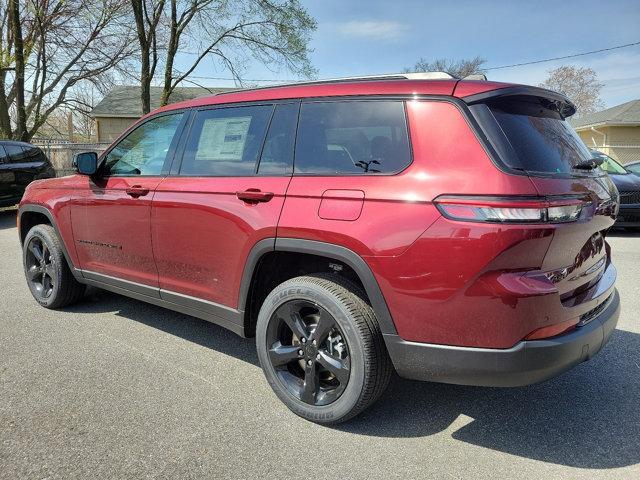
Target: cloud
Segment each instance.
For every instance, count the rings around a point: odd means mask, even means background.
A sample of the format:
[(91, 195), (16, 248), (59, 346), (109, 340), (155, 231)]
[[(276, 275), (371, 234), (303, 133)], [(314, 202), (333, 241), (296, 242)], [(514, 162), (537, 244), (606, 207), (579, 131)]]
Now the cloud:
[(344, 35), (355, 37), (370, 39), (389, 40), (395, 40), (403, 36), (409, 30), (409, 26), (395, 21), (369, 20), (356, 20), (349, 21), (339, 25), (339, 31)]

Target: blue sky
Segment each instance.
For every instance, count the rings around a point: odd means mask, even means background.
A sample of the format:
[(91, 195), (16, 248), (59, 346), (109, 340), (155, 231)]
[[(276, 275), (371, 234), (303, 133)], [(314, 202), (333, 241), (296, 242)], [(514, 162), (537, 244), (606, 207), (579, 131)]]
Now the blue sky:
[[(399, 72), (404, 67), (411, 66), (421, 57), (432, 59), (443, 57), (456, 59), (480, 56), (487, 59), (487, 67), (510, 64), (566, 55), (640, 41), (640, 1), (510, 1), (397, 1), (325, 0), (302, 2), (319, 23), (310, 45), (314, 50), (311, 59), (319, 71), (319, 78)], [(487, 72), (490, 80), (537, 84), (544, 80), (549, 69), (565, 64), (591, 67), (597, 72), (604, 87), (601, 95), (607, 107), (640, 97), (640, 45), (633, 47), (566, 60)], [(288, 71), (271, 71), (263, 66), (250, 64), (246, 70), (246, 78), (267, 79), (292, 79)], [(206, 64), (193, 75), (227, 76)], [(224, 80), (198, 80), (206, 85), (224, 85)]]

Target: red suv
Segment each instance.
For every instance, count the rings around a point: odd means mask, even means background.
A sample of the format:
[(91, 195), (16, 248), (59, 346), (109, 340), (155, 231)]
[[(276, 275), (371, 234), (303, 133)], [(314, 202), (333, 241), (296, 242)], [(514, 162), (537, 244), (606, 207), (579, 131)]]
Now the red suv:
[(61, 308), (81, 298), (88, 284), (214, 322), (245, 337), (255, 336), (259, 361), (274, 392), (295, 414), (320, 423), (338, 423), (356, 415), (380, 396), (394, 370), (406, 378), (471, 385), (520, 386), (550, 378), (595, 355), (608, 340), (619, 316), (619, 297), (614, 287), (616, 273), (605, 237), (617, 214), (619, 194), (566, 121), (576, 108), (563, 96), (540, 88), (483, 81), (460, 80), (434, 73), (318, 82), (226, 93), (163, 107), (140, 120), (99, 157), (90, 153), (77, 156), (77, 175), (31, 183), (19, 208), (19, 231), (26, 275), (33, 297), (46, 308)]

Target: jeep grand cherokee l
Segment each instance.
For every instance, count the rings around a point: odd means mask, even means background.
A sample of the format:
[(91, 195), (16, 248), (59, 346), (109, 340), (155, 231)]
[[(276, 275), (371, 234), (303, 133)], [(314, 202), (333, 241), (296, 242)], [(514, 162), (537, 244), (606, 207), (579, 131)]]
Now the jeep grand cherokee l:
[(85, 285), (92, 285), (214, 322), (243, 336), (255, 336), (259, 361), (274, 392), (296, 414), (319, 423), (336, 423), (354, 417), (382, 394), (394, 369), (405, 378), (473, 385), (520, 386), (550, 378), (595, 355), (608, 340), (619, 316), (619, 298), (614, 286), (616, 273), (605, 237), (618, 212), (617, 190), (564, 119), (576, 110), (565, 97), (545, 89), (484, 81), (458, 80), (439, 73), (308, 83), (227, 93), (166, 106), (142, 118), (98, 158), (92, 152), (77, 156), (77, 175), (32, 183), (18, 211), (25, 275), (34, 298), (45, 308), (59, 308), (81, 299)]

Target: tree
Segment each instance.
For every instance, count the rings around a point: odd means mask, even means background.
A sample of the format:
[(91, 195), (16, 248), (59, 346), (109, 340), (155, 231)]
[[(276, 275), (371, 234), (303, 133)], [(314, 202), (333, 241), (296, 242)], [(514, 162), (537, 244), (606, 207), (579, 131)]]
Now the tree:
[(569, 98), (576, 105), (577, 116), (583, 115), (595, 112), (603, 108), (604, 104), (600, 98), (600, 92), (603, 86), (598, 80), (596, 72), (590, 68), (570, 66), (562, 66), (548, 72), (549, 76), (540, 86), (563, 94)]
[(404, 69), (404, 73), (419, 72), (435, 72), (439, 71), (448, 73), (453, 76), (459, 78), (463, 78), (475, 74), (484, 74), (482, 67), (487, 61), (479, 56), (471, 59), (456, 60), (444, 58), (437, 59), (431, 63), (423, 58), (420, 58), (413, 67)]
[(0, 135), (5, 138), (28, 140), (44, 125), (51, 114), (61, 107), (74, 105), (76, 89), (83, 85), (90, 85), (103, 90), (110, 84), (110, 78), (126, 68), (124, 64), (135, 51), (131, 44), (133, 31), (130, 24), (129, 1), (123, 0), (0, 0)]
[(148, 113), (150, 110), (150, 87), (153, 80), (158, 62), (158, 47), (156, 33), (164, 11), (165, 4), (165, 0), (158, 0), (155, 2), (152, 0), (131, 0), (138, 40), (140, 47), (140, 59), (141, 67), (140, 76), (142, 108), (143, 113)]
[[(150, 87), (160, 57), (164, 60), (161, 105), (165, 105), (174, 89), (189, 77), (206, 58), (211, 58), (215, 63), (228, 71), (238, 83), (242, 84), (242, 67), (248, 60), (257, 60), (271, 69), (283, 67), (298, 76), (309, 77), (315, 74), (308, 58), (309, 50), (308, 45), (310, 33), (316, 28), (316, 22), (296, 0), (131, 0), (141, 52), (141, 96), (144, 113), (148, 113), (150, 106)], [(182, 72), (175, 68), (175, 60), (178, 52), (190, 60)]]

